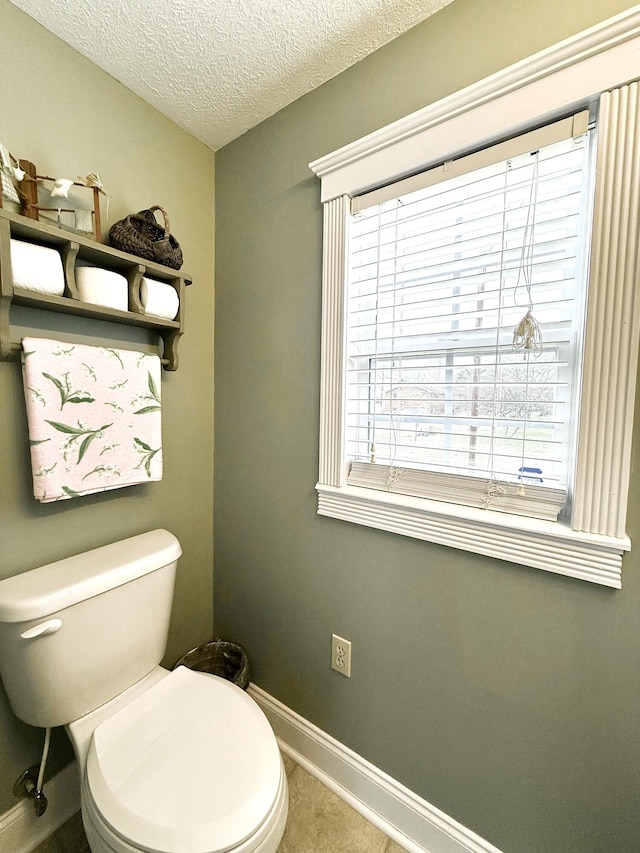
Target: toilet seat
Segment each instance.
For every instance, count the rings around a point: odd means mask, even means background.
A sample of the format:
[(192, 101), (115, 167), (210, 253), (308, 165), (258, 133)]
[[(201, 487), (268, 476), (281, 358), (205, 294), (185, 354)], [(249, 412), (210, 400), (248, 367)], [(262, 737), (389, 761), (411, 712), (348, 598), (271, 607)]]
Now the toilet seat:
[(172, 853), (220, 853), (238, 848), (270, 818), (282, 786), (282, 764), (275, 737), (261, 710), (244, 692), (226, 680), (179, 667), (95, 728), (87, 756), (85, 791), (101, 821), (118, 836), (136, 849)]

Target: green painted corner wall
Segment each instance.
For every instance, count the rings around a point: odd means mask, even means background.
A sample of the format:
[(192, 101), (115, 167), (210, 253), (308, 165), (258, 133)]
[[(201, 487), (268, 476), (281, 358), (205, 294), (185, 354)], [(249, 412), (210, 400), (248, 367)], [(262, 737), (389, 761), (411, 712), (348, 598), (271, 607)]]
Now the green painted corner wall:
[[(109, 210), (102, 204), (105, 226), (132, 212), (160, 202), (170, 214), (172, 231), (183, 245), (186, 270), (194, 279), (187, 291), (186, 330), (179, 347), (180, 369), (162, 376), (164, 477), (161, 482), (43, 506), (33, 499), (25, 414), (19, 361), (0, 363), (0, 577), (5, 577), (54, 560), (159, 526), (176, 533), (182, 545), (166, 663), (172, 663), (186, 650), (213, 636), (213, 552), (212, 537), (213, 471), (214, 153), (179, 128), (5, 0), (0, 0), (0, 139), (15, 155), (35, 162), (42, 173), (73, 178), (91, 171), (99, 172), (110, 195)], [(0, 688), (0, 814), (14, 805), (11, 789), (20, 772), (39, 761), (43, 733), (16, 721)], [(105, 335), (115, 345), (128, 334), (123, 327), (77, 319), (62, 325), (72, 331), (102, 340)], [(62, 767), (72, 755), (65, 732), (56, 729), (49, 771)]]
[[(216, 157), (216, 486), (215, 497), (216, 629), (249, 649), (255, 681), (281, 701), (507, 853), (636, 853), (640, 844), (640, 517), (640, 491), (634, 475), (628, 527), (635, 548), (624, 560), (623, 590), (617, 591), (317, 516), (314, 486), (317, 478), (322, 224), (319, 185), (308, 162), (631, 6), (622, 0), (539, 0), (457, 0), (442, 11), (224, 148)], [(329, 668), (330, 635), (335, 631), (353, 642), (353, 673), (348, 681)]]

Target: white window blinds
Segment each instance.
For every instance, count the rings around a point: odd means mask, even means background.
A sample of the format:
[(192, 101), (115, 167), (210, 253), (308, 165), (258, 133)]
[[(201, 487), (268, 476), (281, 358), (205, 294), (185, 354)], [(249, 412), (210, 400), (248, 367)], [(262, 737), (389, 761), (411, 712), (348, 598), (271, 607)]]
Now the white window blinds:
[(556, 519), (570, 492), (575, 461), (576, 413), (579, 399), (591, 193), (590, 142), (585, 113), (354, 199), (349, 242), (346, 447), (351, 464), (348, 484), (552, 519)]

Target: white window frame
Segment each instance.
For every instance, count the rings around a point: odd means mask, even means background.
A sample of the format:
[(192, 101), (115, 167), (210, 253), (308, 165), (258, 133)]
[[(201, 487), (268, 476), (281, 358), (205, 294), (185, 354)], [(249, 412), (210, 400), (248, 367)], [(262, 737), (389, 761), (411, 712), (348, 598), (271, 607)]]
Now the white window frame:
[[(319, 514), (465, 550), (615, 588), (622, 586), (622, 554), (632, 546), (625, 532), (640, 321), (640, 300), (636, 295), (640, 265), (640, 115), (638, 82), (640, 53), (640, 5), (625, 12), (311, 163), (309, 168), (321, 178), (321, 195), (324, 211), (323, 288), (319, 481), (317, 485)], [(348, 485), (344, 427), (346, 336), (347, 231), (352, 197), (583, 108), (592, 108), (600, 102), (598, 157), (600, 180), (596, 189), (575, 491), (570, 525)]]

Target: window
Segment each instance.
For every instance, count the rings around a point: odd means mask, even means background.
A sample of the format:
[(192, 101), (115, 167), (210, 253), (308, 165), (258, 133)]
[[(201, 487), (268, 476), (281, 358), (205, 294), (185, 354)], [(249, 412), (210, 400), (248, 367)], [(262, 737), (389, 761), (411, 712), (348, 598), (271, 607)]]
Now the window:
[[(347, 483), (555, 520), (567, 502), (575, 458), (576, 417), (583, 335), (591, 177), (588, 114), (515, 139), (408, 181), (385, 188), (382, 202), (378, 191), (353, 200), (348, 243), (346, 445), (351, 466)], [(563, 139), (539, 148), (540, 139), (555, 134)], [(503, 160), (507, 148), (517, 151), (529, 149)], [(476, 169), (478, 159), (497, 161)], [(578, 123), (579, 135), (564, 138)]]
[[(621, 586), (622, 554), (631, 547), (625, 528), (640, 321), (637, 297), (640, 231), (640, 88), (635, 80), (640, 42), (640, 12), (636, 8), (310, 164), (322, 180), (324, 235), (320, 461), (317, 489), (319, 514), (614, 587)], [(587, 132), (582, 110), (598, 117), (598, 132)]]

